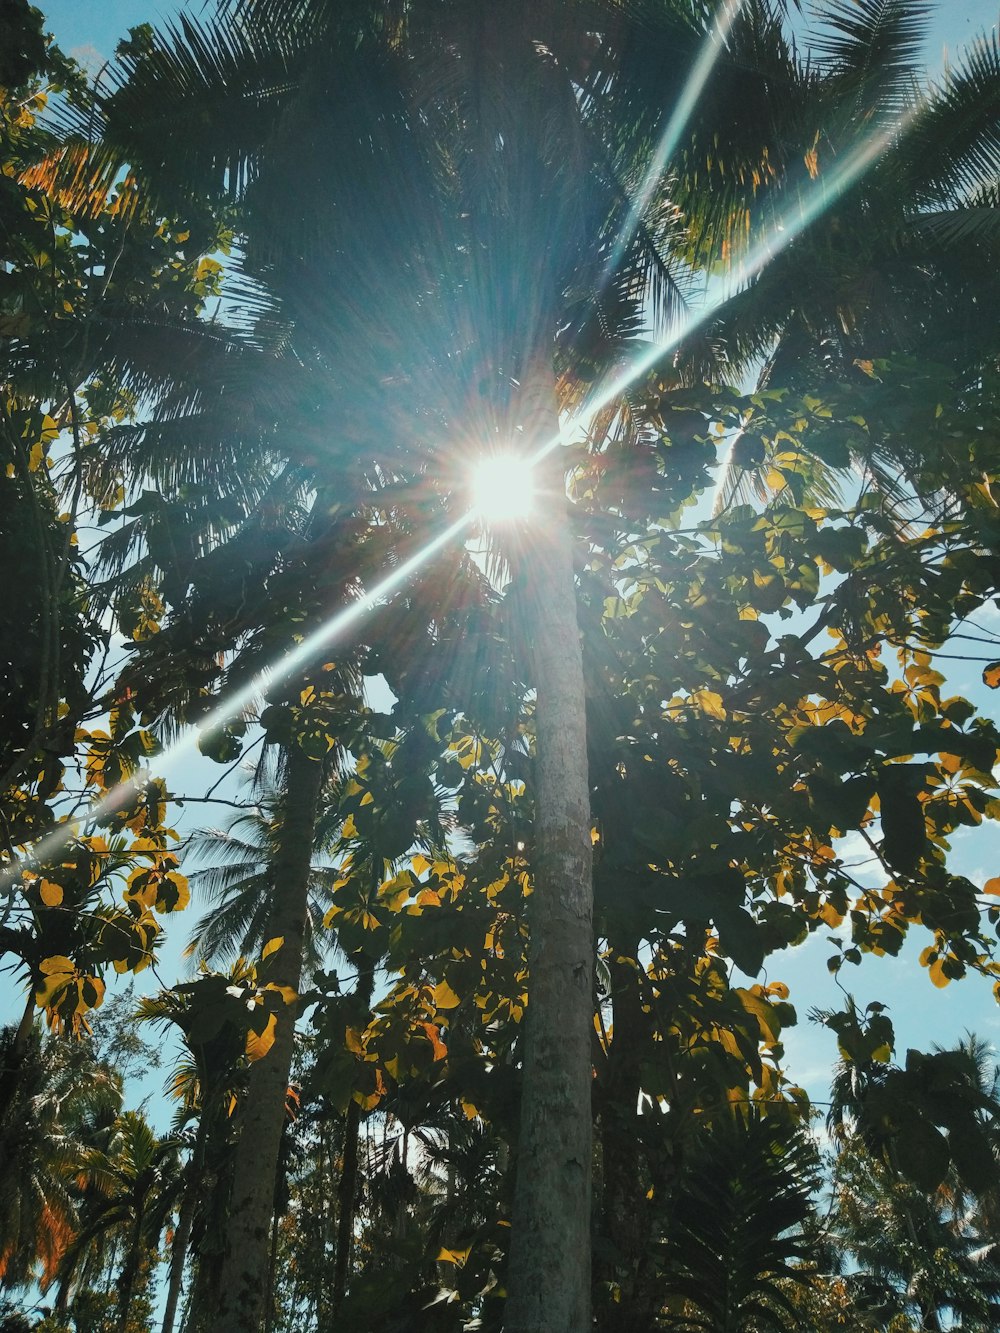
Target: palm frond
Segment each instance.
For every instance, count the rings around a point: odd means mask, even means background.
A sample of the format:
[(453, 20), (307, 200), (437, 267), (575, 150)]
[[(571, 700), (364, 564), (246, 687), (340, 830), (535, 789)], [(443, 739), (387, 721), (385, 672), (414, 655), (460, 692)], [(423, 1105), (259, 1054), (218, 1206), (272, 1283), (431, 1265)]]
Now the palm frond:
[(933, 5), (932, 0), (827, 0), (821, 11), (822, 28), (811, 40), (811, 46), (859, 113), (897, 119), (912, 102), (923, 67), (922, 50)]
[(986, 198), (992, 194), (992, 201), (956, 209), (942, 209), (920, 214), (911, 219), (910, 225), (917, 234), (927, 237), (940, 247), (961, 250), (966, 247), (980, 247), (995, 250), (1000, 242), (1000, 185), (989, 191), (980, 191), (980, 197)]
[(901, 147), (906, 172), (915, 197), (930, 206), (952, 206), (963, 197), (974, 207), (976, 191), (996, 190), (1000, 175), (1000, 36), (995, 31), (964, 50), (957, 64), (947, 70), (942, 82), (933, 89), (922, 106)]
[(52, 185), (67, 195), (67, 202), (95, 206), (102, 188), (106, 198), (123, 166), (142, 170), (145, 197), (161, 208), (203, 192), (239, 198), (254, 172), (257, 155), (273, 131), (313, 49), (314, 30), (305, 11), (299, 24), (278, 29), (216, 21), (203, 24), (186, 13), (166, 25), (160, 34), (143, 34), (119, 46), (117, 63), (111, 69), (112, 92), (96, 95), (93, 108), (64, 108), (56, 123), (66, 144), (61, 161), (51, 167)]

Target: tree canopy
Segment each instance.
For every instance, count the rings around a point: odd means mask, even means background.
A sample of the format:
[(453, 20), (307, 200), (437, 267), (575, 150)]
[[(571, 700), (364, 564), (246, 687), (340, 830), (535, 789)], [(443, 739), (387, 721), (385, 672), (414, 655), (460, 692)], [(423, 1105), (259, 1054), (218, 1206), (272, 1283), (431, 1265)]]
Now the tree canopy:
[[(824, 0), (814, 36), (795, 40), (782, 5), (750, 0), (723, 20), (701, 3), (349, 3), (223, 0), (209, 16), (133, 29), (93, 87), (44, 35), (38, 11), (11, 5), (0, 71), (0, 354), (3, 370), (0, 566), (19, 595), (0, 619), (9, 692), (0, 719), (0, 940), (20, 994), (0, 1070), (0, 1286), (48, 1304), (0, 1324), (49, 1330), (235, 1329), (758, 1330), (855, 1326), (881, 1330), (989, 1328), (996, 1317), (997, 1078), (982, 1044), (898, 1054), (887, 1004), (858, 1005), (844, 987), (852, 965), (917, 944), (928, 983), (1000, 986), (1000, 881), (956, 866), (955, 839), (998, 818), (999, 731), (981, 701), (952, 691), (949, 660), (978, 661), (985, 688), (999, 688), (1000, 352), (995, 318), (1000, 46), (985, 38), (929, 87), (918, 57), (928, 6), (913, 0)], [(786, 952), (822, 933), (845, 1005), (813, 1016), (838, 1050), (827, 1161), (809, 1131), (812, 1109), (781, 1042), (809, 1000), (780, 980)], [(168, 1117), (129, 1106), (115, 1067), (138, 1031), (174, 1034)], [(510, 454), (535, 469), (535, 508), (503, 526), (470, 509), (473, 463)], [(109, 981), (155, 976), (122, 1028), (102, 1024)], [(193, 899), (209, 911), (193, 931), (187, 977), (160, 967)], [(197, 741), (197, 778), (169, 764)], [(229, 827), (206, 829), (216, 800)]]

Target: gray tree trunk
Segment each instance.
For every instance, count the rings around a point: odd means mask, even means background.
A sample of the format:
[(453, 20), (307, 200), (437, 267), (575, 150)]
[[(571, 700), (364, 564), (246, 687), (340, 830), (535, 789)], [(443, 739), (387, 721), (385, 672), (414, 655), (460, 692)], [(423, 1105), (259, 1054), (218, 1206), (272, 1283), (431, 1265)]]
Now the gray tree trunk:
[[(286, 1096), (294, 1048), (295, 1006), (282, 1006), (278, 1009), (274, 1043), (267, 1055), (252, 1065), (234, 1164), (234, 1179), (216, 1318), (210, 1325), (215, 1333), (258, 1333), (264, 1327), (271, 1228), (280, 1142), (286, 1115)], [(283, 945), (265, 961), (262, 979), (299, 989), (314, 828), (324, 766), (293, 745), (288, 752), (285, 801), (280, 850), (275, 859), (275, 898), (268, 936), (283, 938)]]
[(129, 1318), (141, 1261), (143, 1244), (144, 1201), (141, 1195), (136, 1201), (136, 1213), (132, 1229), (129, 1248), (118, 1285), (118, 1300), (117, 1333), (126, 1333), (129, 1323)]
[[(571, 538), (567, 518), (563, 464), (558, 449), (537, 469), (542, 490), (522, 572), (527, 604), (534, 681), (537, 691), (536, 725), (534, 891), (527, 904), (530, 933), (528, 995), (523, 1060), (523, 1086), (507, 1289), (505, 1333), (582, 1333), (590, 1328), (591, 1191), (592, 1171), (593, 896), (585, 699)], [(522, 380), (521, 421), (527, 453), (552, 439), (558, 430), (551, 353), (539, 354)]]
[(203, 1084), (202, 1105), (187, 1178), (180, 1205), (177, 1228), (173, 1240), (170, 1261), (168, 1285), (161, 1333), (172, 1333), (182, 1290), (184, 1272), (198, 1196), (204, 1177), (204, 1163), (208, 1116)]

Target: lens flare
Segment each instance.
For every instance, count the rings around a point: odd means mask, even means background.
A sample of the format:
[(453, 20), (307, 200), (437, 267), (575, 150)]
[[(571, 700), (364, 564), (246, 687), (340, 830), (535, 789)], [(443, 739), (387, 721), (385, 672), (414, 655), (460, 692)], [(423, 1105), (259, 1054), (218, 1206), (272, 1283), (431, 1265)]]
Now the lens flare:
[(535, 496), (534, 463), (512, 454), (498, 454), (483, 461), (476, 468), (472, 485), (474, 507), (477, 514), (491, 524), (503, 523), (525, 518), (532, 512)]
[[(162, 752), (157, 761), (157, 776), (164, 776), (181, 760), (195, 751), (200, 737), (236, 717), (268, 688), (286, 679), (315, 661), (324, 650), (394, 591), (405, 584), (416, 571), (469, 526), (474, 514), (470, 510), (433, 538), (362, 596), (336, 613), (285, 656), (262, 670), (244, 686), (229, 696), (199, 724)], [(80, 824), (96, 821), (120, 809), (148, 778), (148, 774), (139, 773), (117, 785), (79, 816), (68, 823), (58, 825), (30, 848), (29, 855), (33, 861), (44, 861), (60, 851), (69, 843)], [(20, 874), (24, 861), (0, 869), (0, 890), (8, 890)]]
[(666, 125), (647, 168), (641, 187), (630, 205), (628, 214), (610, 255), (606, 270), (608, 277), (615, 272), (635, 234), (643, 214), (662, 178), (663, 171), (675, 150), (725, 44), (732, 25), (743, 6), (745, 0), (723, 0), (693, 68)]
[[(815, 181), (804, 204), (800, 198), (750, 252), (727, 285), (722, 285), (697, 313), (689, 313), (669, 337), (658, 342), (610, 381), (587, 406), (587, 420), (580, 416), (519, 463), (522, 478), (529, 481), (534, 467), (650, 370), (696, 328), (710, 319), (733, 291), (751, 280), (861, 178), (892, 140), (905, 132), (921, 108), (917, 105), (896, 124), (855, 147), (825, 176)], [(340, 636), (395, 590), (478, 517), (478, 509), (473, 508), (428, 542), (360, 598), (338, 612), (277, 663), (265, 669), (216, 708), (204, 721), (158, 757), (157, 772), (163, 774), (196, 748), (200, 736), (237, 716), (269, 686), (303, 669)], [(30, 848), (30, 858), (41, 862), (67, 846), (78, 824), (98, 820), (121, 806), (144, 776), (120, 784), (71, 823), (59, 825)], [(702, 83), (717, 56), (717, 45), (707, 49), (692, 76), (691, 87), (700, 68)], [(23, 860), (0, 871), (0, 889), (9, 889), (19, 875)], [(723, 38), (739, 5), (727, 5), (716, 27)], [(671, 119), (665, 135), (671, 133), (679, 112)], [(669, 149), (656, 157), (665, 163)]]
[(589, 422), (655, 366), (697, 328), (709, 321), (731, 295), (753, 279), (860, 179), (890, 143), (909, 128), (921, 108), (916, 106), (895, 124), (858, 145), (843, 157), (826, 176), (817, 178), (804, 201), (800, 197), (757, 243), (727, 281), (718, 284), (698, 312), (688, 312), (668, 337), (653, 343), (645, 353), (631, 362), (619, 375), (612, 378), (586, 406), (586, 419), (582, 414), (539, 448), (528, 461), (534, 466), (549, 455), (569, 436), (586, 432)]

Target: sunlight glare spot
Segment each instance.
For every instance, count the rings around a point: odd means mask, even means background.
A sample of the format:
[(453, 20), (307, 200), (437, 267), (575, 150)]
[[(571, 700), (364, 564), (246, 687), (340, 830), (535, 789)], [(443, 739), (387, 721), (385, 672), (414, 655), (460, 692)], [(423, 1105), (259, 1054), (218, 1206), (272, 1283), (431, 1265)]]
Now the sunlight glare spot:
[(532, 511), (535, 493), (532, 462), (510, 454), (501, 454), (486, 459), (477, 466), (473, 480), (473, 502), (476, 512), (484, 519), (492, 523), (510, 521), (527, 517)]

